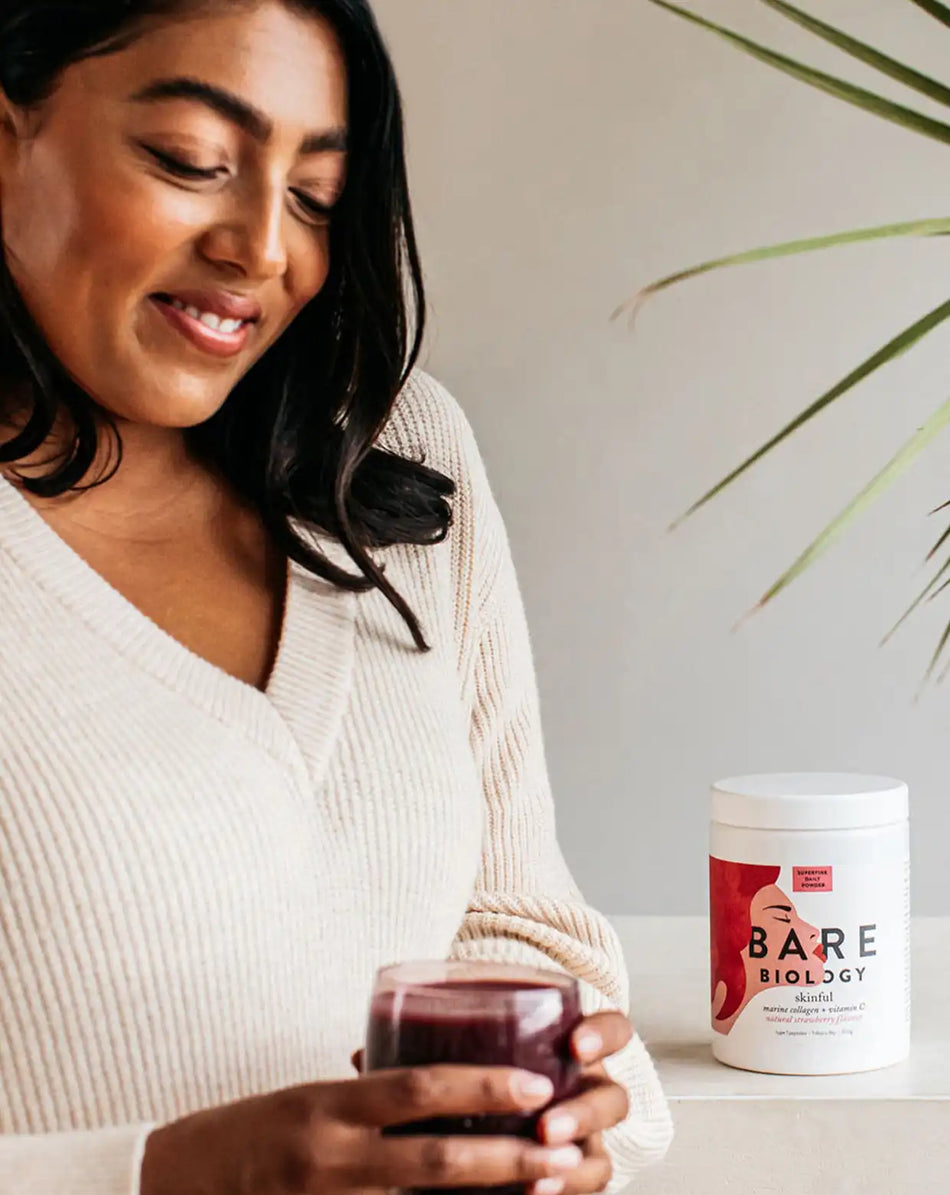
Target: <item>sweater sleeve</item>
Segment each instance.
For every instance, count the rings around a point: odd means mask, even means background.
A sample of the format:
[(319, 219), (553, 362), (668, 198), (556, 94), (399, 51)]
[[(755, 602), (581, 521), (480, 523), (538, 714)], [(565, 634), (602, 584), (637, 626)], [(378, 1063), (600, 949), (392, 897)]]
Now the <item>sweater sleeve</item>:
[[(470, 741), (480, 774), (487, 808), (487, 828), (478, 883), (453, 947), (453, 957), (556, 966), (580, 979), (585, 1014), (611, 1007), (628, 1012), (628, 977), (618, 937), (606, 919), (586, 904), (567, 867), (556, 838), (555, 815), (544, 753), (537, 688), (527, 625), (506, 531), (470, 433), (466, 434), (466, 474), (456, 508), (457, 534), (471, 545), (471, 608), (463, 618), (472, 643), (469, 689)], [(605, 1135), (615, 1172), (608, 1191), (619, 1191), (641, 1167), (664, 1156), (673, 1134), (670, 1114), (651, 1060), (637, 1035), (624, 1050), (607, 1062), (608, 1073), (630, 1093), (630, 1114), (625, 1122)]]
[(145, 1144), (154, 1125), (131, 1125), (83, 1132), (30, 1135), (0, 1135), (0, 1195), (137, 1195)]

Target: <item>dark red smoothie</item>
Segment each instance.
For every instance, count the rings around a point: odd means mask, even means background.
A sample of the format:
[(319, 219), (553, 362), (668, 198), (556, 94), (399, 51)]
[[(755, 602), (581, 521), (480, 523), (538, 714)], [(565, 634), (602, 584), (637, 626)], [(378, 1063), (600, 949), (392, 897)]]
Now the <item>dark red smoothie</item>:
[[(570, 1033), (581, 1018), (578, 986), (570, 981), (547, 984), (516, 979), (475, 979), (443, 981), (377, 992), (372, 1001), (366, 1047), (366, 1063), (368, 1070), (439, 1063), (510, 1066), (545, 1075), (554, 1083), (556, 1103), (574, 1094), (580, 1077), (580, 1066), (569, 1051)], [(536, 1136), (538, 1114), (431, 1119), (390, 1130), (394, 1135), (418, 1134), (451, 1135), (459, 1134)], [(485, 1191), (515, 1195), (523, 1190), (522, 1186), (454, 1189), (455, 1195)]]

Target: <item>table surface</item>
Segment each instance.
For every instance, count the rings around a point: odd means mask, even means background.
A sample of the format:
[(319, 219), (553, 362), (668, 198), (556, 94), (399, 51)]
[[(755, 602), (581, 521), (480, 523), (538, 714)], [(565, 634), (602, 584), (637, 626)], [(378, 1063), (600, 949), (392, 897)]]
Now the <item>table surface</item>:
[(616, 916), (610, 919), (621, 937), (631, 977), (631, 1015), (657, 1065), (666, 1092), (671, 1101), (700, 1099), (905, 1100), (950, 1098), (950, 1004), (950, 918), (914, 919), (912, 931), (912, 1052), (908, 1062), (882, 1070), (853, 1075), (814, 1077), (766, 1075), (734, 1069), (716, 1062), (711, 1055), (708, 992), (708, 923), (705, 917), (662, 917)]

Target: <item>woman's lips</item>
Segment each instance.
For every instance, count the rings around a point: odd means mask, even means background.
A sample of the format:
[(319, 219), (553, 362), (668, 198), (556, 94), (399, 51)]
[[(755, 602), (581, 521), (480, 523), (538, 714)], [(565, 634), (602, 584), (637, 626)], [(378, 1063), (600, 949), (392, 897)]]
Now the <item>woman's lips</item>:
[(226, 332), (211, 327), (183, 311), (172, 306), (171, 302), (157, 296), (152, 296), (150, 301), (173, 328), (198, 348), (210, 355), (222, 358), (229, 358), (235, 356), (245, 348), (252, 325), (244, 322), (236, 332)]

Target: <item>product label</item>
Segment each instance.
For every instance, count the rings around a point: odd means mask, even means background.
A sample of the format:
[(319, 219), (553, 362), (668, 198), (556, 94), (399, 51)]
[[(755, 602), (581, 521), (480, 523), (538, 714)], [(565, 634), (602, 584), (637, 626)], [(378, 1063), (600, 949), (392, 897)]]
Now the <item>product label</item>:
[(901, 861), (878, 861), (865, 865), (832, 866), (819, 859), (792, 866), (749, 864), (710, 858), (712, 1005), (712, 1024), (715, 1032), (730, 1041), (728, 1051), (735, 1064), (760, 1069), (794, 1070), (797, 1059), (804, 1073), (820, 1073), (824, 1053), (831, 1071), (840, 1065), (861, 1067), (862, 1049), (899, 1055), (908, 1031), (908, 957), (909, 895), (906, 865)]
[(793, 867), (793, 892), (797, 893), (801, 892), (816, 891), (828, 892), (833, 891), (833, 867)]

